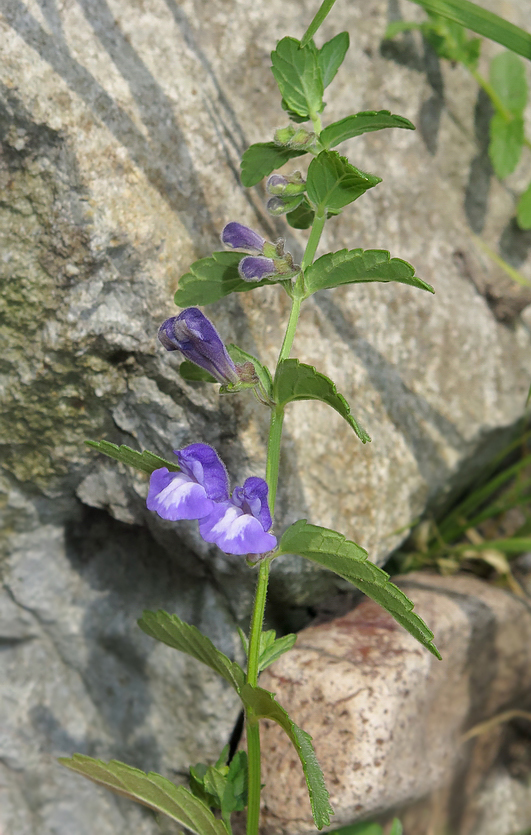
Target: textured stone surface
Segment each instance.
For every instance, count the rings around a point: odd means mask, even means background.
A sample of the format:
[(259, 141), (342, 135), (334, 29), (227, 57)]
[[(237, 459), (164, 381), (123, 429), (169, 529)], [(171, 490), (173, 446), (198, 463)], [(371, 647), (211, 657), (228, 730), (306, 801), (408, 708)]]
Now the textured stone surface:
[[(86, 436), (148, 448), (167, 457), (172, 448), (200, 439), (215, 444), (235, 480), (263, 471), (267, 416), (250, 397), (219, 399), (211, 389), (183, 384), (172, 359), (155, 342), (157, 325), (174, 311), (171, 295), (189, 263), (219, 247), (218, 234), (228, 219), (252, 223), (270, 238), (286, 232), (291, 251), (299, 258), (306, 236), (264, 216), (261, 189), (248, 193), (238, 187), (237, 159), (250, 142), (267, 139), (285, 119), (269, 68), (269, 51), (285, 32), (298, 36), (316, 11), (314, 3), (126, 0), (3, 0), (0, 11), (0, 270), (2, 526), (2, 707), (0, 819), (7, 832), (76, 835), (98, 826), (102, 832), (153, 831), (152, 820), (58, 770), (52, 758), (76, 748), (182, 774), (190, 759), (215, 756), (228, 735), (238, 708), (231, 696), (196, 666), (148, 643), (133, 625), (143, 605), (166, 606), (196, 623), (230, 651), (234, 624), (247, 622), (253, 578), (248, 569), (201, 544), (192, 525), (170, 526), (145, 512), (146, 479), (85, 450)], [(531, 301), (523, 290), (505, 286), (503, 276), (474, 244), (469, 231), (479, 232), (530, 278), (530, 236), (513, 228), (513, 194), (492, 177), (483, 148), (485, 107), (476, 106), (476, 86), (462, 70), (440, 65), (413, 35), (394, 45), (379, 43), (389, 16), (396, 16), (398, 5), (374, 0), (363, 4), (338, 4), (321, 32), (324, 40), (343, 28), (351, 31), (351, 50), (330, 94), (326, 121), (360, 109), (387, 108), (417, 122), (420, 130), (374, 133), (345, 147), (354, 163), (383, 177), (384, 183), (329, 225), (320, 248), (383, 247), (410, 261), (437, 290), (435, 298), (402, 286), (344, 288), (314, 297), (304, 308), (294, 353), (332, 375), (374, 440), (364, 448), (335, 414), (320, 404), (294, 405), (286, 417), (277, 529), (303, 515), (358, 540), (380, 562), (400, 539), (389, 535), (469, 476), (481, 457), (500, 444), (522, 411), (529, 382), (530, 327), (517, 313)], [(216, 304), (209, 311), (224, 336), (273, 364), (288, 310), (287, 297), (267, 288)], [(288, 628), (307, 618), (307, 607), (334, 590), (336, 581), (293, 558), (278, 563), (271, 583), (273, 621)], [(491, 4), (525, 26), (527, 0), (501, 4)], [(525, 159), (515, 177), (526, 176)], [(408, 4), (403, 14), (421, 14)]]
[[(511, 774), (499, 764), (491, 771), (506, 736), (506, 726), (501, 725), (463, 744), (460, 738), (470, 727), (512, 708), (528, 709), (531, 680), (531, 611), (528, 602), (470, 577), (443, 578), (413, 573), (400, 583), (433, 629), (444, 661), (438, 662), (375, 604), (367, 600), (346, 616), (302, 631), (292, 652), (275, 663), (261, 678), (261, 685), (275, 692), (279, 702), (289, 707), (291, 718), (312, 735), (335, 810), (334, 827), (399, 809), (407, 831), (417, 835), (446, 831), (468, 835), (494, 831), (507, 835), (529, 824), (529, 788), (511, 786)], [(289, 743), (278, 726), (266, 722), (262, 740), (265, 763), (263, 832), (299, 835), (314, 830), (303, 776)], [(509, 801), (505, 810), (495, 808), (502, 795)], [(485, 821), (492, 818), (498, 825), (485, 829)], [(515, 810), (519, 794), (523, 801), (518, 815)]]

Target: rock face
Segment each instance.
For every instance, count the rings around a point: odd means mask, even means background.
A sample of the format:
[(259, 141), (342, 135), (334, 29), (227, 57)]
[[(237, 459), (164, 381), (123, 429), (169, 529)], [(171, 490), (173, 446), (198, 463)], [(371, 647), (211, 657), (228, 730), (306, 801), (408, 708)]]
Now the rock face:
[[(285, 234), (291, 251), (299, 258), (307, 236), (265, 216), (262, 190), (242, 191), (236, 174), (239, 155), (251, 142), (267, 140), (286, 121), (269, 68), (269, 52), (284, 33), (299, 36), (316, 10), (311, 2), (234, 4), (167, 0), (69, 0), (65, 3), (3, 0), (0, 21), (0, 212), (2, 520), (0, 827), (14, 835), (155, 832), (151, 817), (60, 771), (53, 757), (76, 750), (123, 759), (182, 778), (190, 760), (216, 758), (239, 712), (235, 698), (195, 664), (147, 640), (134, 626), (143, 606), (163, 606), (202, 627), (224, 650), (234, 652), (234, 626), (248, 619), (254, 576), (245, 566), (204, 546), (191, 525), (170, 526), (146, 513), (146, 479), (85, 449), (85, 437), (125, 443), (169, 456), (172, 449), (200, 439), (216, 446), (234, 479), (263, 472), (268, 415), (247, 396), (221, 399), (208, 387), (188, 385), (178, 377), (176, 362), (155, 341), (158, 324), (175, 310), (171, 295), (192, 261), (217, 249), (220, 229), (230, 219), (252, 224), (270, 238)], [(403, 286), (365, 286), (316, 295), (304, 308), (293, 354), (331, 375), (374, 441), (364, 448), (336, 414), (320, 404), (295, 404), (287, 414), (276, 529), (302, 517), (337, 529), (366, 547), (380, 563), (401, 538), (389, 535), (467, 479), (488, 452), (501, 444), (522, 412), (529, 381), (531, 330), (519, 313), (531, 300), (526, 290), (505, 287), (497, 267), (473, 243), (469, 231), (480, 232), (529, 277), (531, 240), (509, 221), (514, 209), (512, 193), (493, 179), (481, 144), (484, 107), (471, 78), (438, 62), (414, 37), (396, 45), (380, 43), (388, 18), (387, 2), (335, 6), (319, 38), (350, 30), (351, 48), (329, 96), (326, 121), (360, 110), (385, 108), (410, 118), (421, 130), (373, 133), (344, 148), (354, 163), (383, 177), (384, 183), (328, 226), (320, 249), (387, 247), (436, 287), (435, 298)], [(224, 337), (274, 364), (288, 312), (288, 299), (275, 287), (220, 301), (208, 311)], [(307, 607), (337, 588), (334, 578), (293, 558), (277, 565), (271, 584), (271, 622), (287, 629), (307, 618)], [(526, 25), (526, 2), (513, 1), (514, 21)]]
[[(520, 773), (520, 784), (499, 757), (507, 752), (507, 724), (496, 724), (467, 741), (461, 737), (472, 727), (510, 709), (528, 709), (531, 680), (531, 612), (527, 601), (468, 577), (443, 578), (413, 573), (399, 583), (434, 630), (443, 662), (434, 659), (372, 601), (366, 600), (344, 617), (301, 631), (294, 650), (275, 663), (261, 678), (261, 685), (275, 692), (279, 702), (289, 707), (291, 718), (311, 734), (331, 795), (335, 828), (357, 819), (374, 818), (393, 809), (398, 810), (406, 831), (418, 835), (446, 831), (480, 835), (485, 832), (513, 833), (528, 826), (531, 795)], [(263, 832), (292, 835), (314, 831), (305, 783), (294, 752), (280, 727), (266, 721), (262, 739), (265, 764)]]

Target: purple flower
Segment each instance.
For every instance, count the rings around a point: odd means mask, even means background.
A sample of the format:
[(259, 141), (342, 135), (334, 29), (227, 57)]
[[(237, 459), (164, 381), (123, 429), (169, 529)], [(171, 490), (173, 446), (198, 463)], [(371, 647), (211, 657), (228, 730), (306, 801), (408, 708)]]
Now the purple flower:
[(155, 470), (151, 476), (147, 504), (148, 509), (155, 511), (163, 518), (173, 521), (188, 519), (198, 519), (200, 536), (207, 542), (216, 544), (225, 553), (234, 555), (263, 554), (273, 550), (277, 543), (276, 537), (268, 532), (272, 524), (267, 498), (268, 486), (261, 477), (249, 477), (242, 487), (235, 487), (231, 498), (229, 498), (229, 484), (225, 467), (214, 449), (207, 444), (197, 443), (175, 451), (182, 471), (172, 473), (166, 468)]
[[(292, 255), (284, 250), (284, 239), (280, 238), (276, 243), (268, 242), (253, 230), (237, 222), (230, 222), (224, 228), (221, 235), (221, 242), (232, 248), (245, 250), (256, 254), (242, 258), (238, 266), (239, 275), (244, 280), (250, 282), (258, 282), (264, 279), (281, 277), (277, 280), (284, 280), (293, 276), (300, 272), (300, 268), (294, 265)], [(296, 198), (298, 204), (302, 198), (302, 194)]]
[(253, 230), (246, 226), (237, 222), (229, 222), (224, 228), (221, 234), (221, 240), (223, 244), (234, 249), (242, 249), (253, 252), (262, 252), (266, 240)]
[(207, 444), (197, 443), (175, 451), (181, 470), (177, 472), (170, 472), (166, 467), (155, 470), (151, 475), (147, 502), (148, 509), (154, 511), (163, 518), (172, 521), (187, 519), (202, 519), (212, 512), (217, 502), (227, 501), (229, 496), (229, 483), (225, 467), (214, 449)]
[(273, 550), (277, 543), (276, 537), (268, 532), (271, 527), (272, 522), (267, 500), (268, 487), (265, 481), (258, 477), (249, 477), (244, 483), (243, 487), (235, 487), (230, 501), (217, 503), (211, 513), (199, 522), (199, 532), (206, 542), (214, 543), (225, 553), (237, 555), (262, 554)]
[(246, 256), (239, 262), (238, 269), (240, 277), (246, 281), (259, 281), (266, 278), (275, 276), (277, 272), (274, 260), (263, 256)]
[(190, 307), (182, 311), (178, 316), (167, 319), (161, 326), (158, 333), (158, 337), (163, 346), (169, 351), (179, 350), (185, 358), (209, 372), (221, 384), (238, 383), (240, 378), (236, 367), (229, 355), (219, 335), (211, 322), (198, 308)]

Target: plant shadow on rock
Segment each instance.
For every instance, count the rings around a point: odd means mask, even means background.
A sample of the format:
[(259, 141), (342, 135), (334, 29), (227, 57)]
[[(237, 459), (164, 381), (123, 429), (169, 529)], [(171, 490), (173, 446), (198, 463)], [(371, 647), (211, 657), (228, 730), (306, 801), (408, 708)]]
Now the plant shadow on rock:
[(90, 650), (82, 674), (87, 690), (114, 741), (112, 756), (144, 770), (160, 769), (160, 745), (153, 734), (140, 732), (152, 707), (153, 697), (147, 661), (155, 643), (142, 634), (136, 623), (144, 608), (165, 608), (171, 612), (182, 610), (183, 606), (196, 622), (201, 620), (202, 591), (152, 538), (145, 528), (125, 524), (112, 519), (105, 511), (83, 508), (80, 520), (69, 524), (66, 531), (66, 553), (73, 568), (91, 588), (101, 592), (101, 596), (89, 604), (84, 615), (83, 632)]

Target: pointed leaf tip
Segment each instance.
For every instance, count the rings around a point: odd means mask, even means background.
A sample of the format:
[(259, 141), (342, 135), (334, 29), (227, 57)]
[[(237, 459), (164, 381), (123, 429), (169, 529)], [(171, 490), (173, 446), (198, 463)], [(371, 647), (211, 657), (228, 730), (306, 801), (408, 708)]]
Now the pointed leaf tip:
[(343, 535), (330, 529), (308, 524), (306, 520), (299, 520), (287, 529), (283, 535), (279, 544), (279, 554), (298, 554), (334, 572), (353, 584), (387, 611), (417, 640), (437, 658), (442, 659), (433, 641), (433, 633), (419, 616), (413, 612), (413, 603), (398, 587), (391, 582), (388, 574), (369, 560), (367, 552), (355, 543), (346, 539)]

